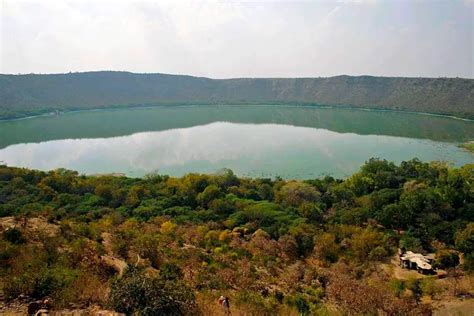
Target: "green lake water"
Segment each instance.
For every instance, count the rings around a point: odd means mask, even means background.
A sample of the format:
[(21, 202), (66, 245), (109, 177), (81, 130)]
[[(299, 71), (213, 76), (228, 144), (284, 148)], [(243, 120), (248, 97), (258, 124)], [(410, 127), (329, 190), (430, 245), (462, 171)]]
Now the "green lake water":
[(179, 106), (175, 107), (163, 107), (77, 112), (12, 121), (0, 122), (0, 163), (44, 170), (66, 168), (88, 174), (117, 172), (133, 176), (142, 176), (151, 172), (179, 176), (190, 172), (211, 173), (228, 167), (241, 176), (297, 178), (302, 179), (319, 177), (327, 174), (342, 177), (352, 174), (367, 160), (372, 157), (384, 158), (398, 163), (416, 157), (424, 161), (442, 160), (458, 166), (474, 162), (474, 155), (458, 147), (459, 143), (474, 139), (474, 122), (436, 116), (397, 112), (286, 106)]

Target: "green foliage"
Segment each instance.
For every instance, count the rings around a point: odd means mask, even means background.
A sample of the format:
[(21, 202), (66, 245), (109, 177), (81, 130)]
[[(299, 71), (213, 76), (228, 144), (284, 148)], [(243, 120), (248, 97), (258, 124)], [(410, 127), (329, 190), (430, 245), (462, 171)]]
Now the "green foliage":
[(6, 280), (3, 291), (7, 300), (13, 299), (17, 297), (21, 294), (25, 294), (35, 298), (42, 298), (47, 297), (60, 298), (63, 292), (78, 276), (77, 271), (64, 268), (44, 268), (36, 273), (26, 271), (18, 277), (14, 276), (10, 276)]
[(423, 294), (422, 285), (422, 279), (412, 278), (406, 281), (406, 288), (410, 290), (416, 301), (418, 302), (420, 301)]
[(165, 279), (168, 280), (177, 280), (181, 279), (183, 275), (182, 274), (181, 268), (176, 264), (172, 263), (165, 263), (160, 266), (160, 276)]
[(214, 185), (210, 185), (205, 188), (203, 192), (199, 193), (197, 196), (197, 200), (200, 205), (204, 207), (208, 207), (209, 203), (214, 200), (218, 198), (221, 194), (221, 191), (218, 186)]
[(47, 269), (42, 272), (37, 276), (35, 280), (35, 284), (32, 292), (32, 296), (39, 298), (48, 296), (53, 294), (58, 295), (58, 292), (62, 291), (66, 286), (70, 285), (77, 276), (76, 272), (72, 270), (58, 269)]
[(402, 295), (406, 288), (405, 282), (402, 280), (397, 279), (393, 279), (389, 281), (389, 286), (397, 297), (403, 296)]
[(135, 269), (130, 269), (123, 277), (116, 280), (112, 283), (109, 301), (110, 307), (119, 312), (127, 314), (152, 315), (197, 315), (198, 313), (194, 295), (191, 289), (179, 281), (147, 276), (145, 272)]
[(309, 184), (302, 182), (289, 182), (281, 187), (276, 196), (276, 200), (282, 205), (286, 207), (300, 207), (304, 203), (308, 203), (315, 202), (319, 200), (320, 194), (314, 187)]
[[(6, 298), (13, 299), (21, 294), (52, 297), (62, 306), (74, 303), (103, 305), (110, 290), (110, 307), (126, 313), (151, 314), (193, 314), (197, 311), (193, 295), (215, 291), (234, 291), (232, 299), (249, 313), (273, 315), (276, 309), (284, 314), (327, 312), (324, 303), (335, 298), (345, 312), (372, 313), (375, 307), (369, 298), (376, 297), (378, 306), (389, 314), (399, 307), (406, 311), (417, 306), (413, 300), (402, 306), (397, 303), (420, 298), (422, 294), (437, 296), (439, 289), (434, 284), (415, 281), (378, 285), (365, 282), (375, 263), (388, 260), (399, 245), (413, 251), (437, 251), (437, 264), (441, 267), (456, 266), (460, 261), (451, 248), (463, 252), (465, 271), (474, 271), (472, 210), (474, 210), (473, 165), (453, 168), (441, 163), (424, 163), (414, 160), (395, 165), (384, 160), (371, 159), (354, 175), (345, 180), (329, 178), (302, 181), (239, 178), (229, 169), (214, 175), (189, 174), (181, 178), (154, 175), (140, 179), (107, 176), (89, 177), (65, 170), (45, 172), (0, 166), (0, 215), (12, 215), (17, 228), (3, 231), (0, 236), (0, 281)], [(356, 307), (343, 303), (341, 296), (356, 302)], [(120, 279), (119, 274), (128, 266), (129, 270)], [(364, 290), (368, 297), (353, 294)]]
[(336, 242), (335, 238), (336, 238), (333, 234), (327, 233), (323, 233), (322, 235), (315, 237), (315, 247), (316, 255), (321, 259), (327, 262), (333, 263), (337, 261), (341, 252), (341, 247)]
[(276, 204), (268, 202), (260, 202), (249, 205), (242, 210), (232, 214), (229, 218), (233, 225), (231, 226), (242, 226), (246, 224), (251, 228), (256, 228), (260, 227), (276, 238), (286, 232), (290, 226), (298, 222), (298, 217), (293, 213), (284, 211), (281, 207)]
[(384, 247), (384, 235), (378, 231), (368, 228), (357, 232), (353, 235), (351, 240), (352, 250), (355, 258), (361, 262), (371, 259), (380, 260), (387, 256), (389, 253)]
[(471, 151), (469, 152), (474, 152), (474, 142), (469, 142), (459, 145), (459, 147), (464, 148), (467, 150)]
[(296, 307), (296, 308), (301, 315), (306, 315), (308, 314), (310, 310), (310, 306), (302, 294), (298, 294), (292, 297), (287, 297), (286, 302), (288, 305)]
[(111, 107), (149, 105), (198, 104), (282, 104), (319, 104), (337, 106), (343, 104), (356, 107), (417, 111), (473, 117), (472, 105), (474, 101), (471, 93), (473, 89), (473, 80), (456, 78), (394, 78), (363, 76), (357, 77), (342, 76), (327, 78), (275, 79), (228, 79), (224, 80), (160, 74), (138, 74), (123, 72), (101, 71), (97, 72), (42, 75), (0, 75), (1, 94), (0, 118), (13, 118), (46, 113), (58, 110), (78, 110)]
[(301, 217), (305, 218), (309, 221), (307, 222), (316, 223), (321, 222), (323, 218), (323, 212), (319, 206), (313, 203), (305, 202), (298, 207), (298, 213)]
[(436, 284), (434, 279), (432, 278), (426, 278), (421, 281), (420, 289), (421, 288), (423, 294), (426, 295), (430, 296), (433, 298), (437, 296), (442, 290), (439, 285)]
[(245, 306), (251, 315), (271, 315), (275, 314), (276, 306), (275, 302), (269, 299), (266, 299), (260, 295), (254, 293), (250, 291), (244, 290), (240, 291), (236, 299), (236, 303)]
[(450, 268), (455, 267), (459, 264), (460, 260), (459, 261), (459, 256), (456, 252), (447, 250), (441, 250), (436, 253), (435, 257), (435, 261), (434, 263), (435, 267), (443, 269), (447, 269)]
[(466, 228), (462, 230), (457, 232), (455, 242), (456, 248), (460, 251), (466, 254), (470, 254), (474, 253), (474, 223), (469, 223), (466, 227)]
[(3, 232), (3, 238), (13, 244), (21, 244), (26, 242), (26, 240), (20, 230), (16, 228), (9, 228)]
[(464, 259), (464, 265), (463, 263), (464, 270), (465, 270), (470, 273), (474, 272), (474, 253), (467, 253), (469, 254), (465, 254)]

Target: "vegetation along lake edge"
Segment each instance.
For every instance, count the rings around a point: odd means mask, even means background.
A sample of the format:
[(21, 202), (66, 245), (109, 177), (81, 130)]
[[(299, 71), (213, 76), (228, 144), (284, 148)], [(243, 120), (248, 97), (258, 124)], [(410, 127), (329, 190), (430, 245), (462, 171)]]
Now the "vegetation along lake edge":
[[(218, 298), (223, 295), (229, 298), (232, 312), (265, 315), (331, 314), (425, 314), (444, 305), (468, 307), (472, 302), (472, 273), (474, 266), (473, 182), (474, 164), (454, 168), (440, 162), (425, 163), (415, 159), (396, 165), (385, 160), (371, 159), (345, 181), (327, 177), (304, 181), (294, 180), (237, 177), (228, 169), (215, 174), (190, 174), (177, 178), (154, 174), (141, 178), (129, 178), (121, 176), (85, 176), (73, 171), (61, 169), (46, 172), (0, 165), (0, 279), (4, 309), (15, 305), (20, 311), (31, 302), (47, 299), (52, 310), (104, 308), (127, 314), (140, 313), (198, 315), (219, 313)], [(406, 267), (405, 256), (413, 253), (424, 260), (421, 273)]]

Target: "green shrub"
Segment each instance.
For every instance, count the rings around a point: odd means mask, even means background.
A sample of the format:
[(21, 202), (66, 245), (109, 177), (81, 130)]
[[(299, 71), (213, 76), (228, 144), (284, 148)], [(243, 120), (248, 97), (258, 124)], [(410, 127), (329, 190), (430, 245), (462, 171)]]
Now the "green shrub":
[(445, 269), (457, 266), (459, 264), (460, 260), (459, 261), (459, 256), (456, 252), (447, 250), (441, 250), (436, 253), (434, 266), (437, 268)]
[(441, 287), (436, 284), (433, 278), (427, 278), (422, 280), (420, 286), (423, 294), (431, 296), (433, 298), (437, 295), (442, 291)]
[(72, 283), (76, 276), (74, 271), (63, 268), (64, 269), (43, 270), (35, 279), (35, 281), (31, 296), (37, 298), (42, 298), (42, 297), (59, 295), (65, 287)]
[(9, 301), (16, 298), (21, 294), (28, 293), (30, 292), (31, 284), (33, 282), (28, 282), (31, 275), (23, 274), (18, 277), (15, 276), (7, 278), (2, 282), (4, 282), (3, 287), (3, 293), (6, 300)]
[(22, 244), (26, 242), (26, 240), (20, 230), (19, 230), (15, 228), (9, 228), (3, 232), (3, 238), (13, 244)]
[(19, 276), (6, 277), (3, 291), (6, 299), (9, 300), (16, 298), (21, 294), (25, 294), (34, 298), (43, 298), (47, 296), (55, 298), (61, 295), (61, 294), (77, 277), (77, 271), (64, 268), (59, 268), (49, 269), (45, 268), (37, 273), (29, 272), (25, 272)]
[(405, 290), (406, 288), (405, 283), (401, 280), (397, 279), (393, 279), (389, 281), (389, 286), (397, 297), (400, 297)]
[(238, 291), (235, 301), (237, 306), (238, 304), (240, 309), (242, 309), (250, 315), (276, 315), (275, 311), (277, 307), (275, 299), (266, 299), (261, 295), (246, 290)]
[(178, 265), (171, 263), (165, 263), (160, 266), (160, 276), (165, 279), (168, 280), (174, 280), (182, 278), (182, 273), (181, 269)]
[(305, 298), (301, 294), (297, 294), (294, 296), (288, 297), (286, 300), (287, 305), (291, 306), (296, 308), (300, 314), (301, 315), (306, 315), (308, 314), (310, 310), (310, 306)]
[(132, 314), (147, 315), (199, 315), (193, 291), (183, 283), (179, 281), (172, 281), (161, 278), (148, 276), (142, 271), (132, 267), (122, 278), (115, 280), (112, 284), (109, 300), (109, 304), (115, 311), (124, 313), (128, 315)]
[(419, 302), (423, 293), (421, 286), (421, 280), (419, 279), (413, 278), (406, 280), (406, 288), (410, 290), (411, 291), (414, 298), (417, 302)]
[(474, 272), (474, 253), (469, 253), (464, 256), (464, 265), (463, 263), (464, 270), (470, 273)]

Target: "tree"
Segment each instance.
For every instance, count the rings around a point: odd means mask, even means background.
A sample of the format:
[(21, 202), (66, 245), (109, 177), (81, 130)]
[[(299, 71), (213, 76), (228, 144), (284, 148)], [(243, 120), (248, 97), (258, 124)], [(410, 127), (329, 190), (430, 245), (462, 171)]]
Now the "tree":
[(14, 227), (8, 229), (3, 232), (3, 238), (13, 244), (22, 244), (26, 242), (26, 240), (23, 236), (22, 232), (16, 228)]
[(315, 245), (314, 249), (317, 257), (322, 260), (328, 263), (332, 263), (337, 261), (340, 253), (340, 246), (336, 243), (335, 236), (329, 233), (324, 233), (319, 236), (315, 238)]
[[(361, 231), (354, 234), (351, 242), (353, 251), (355, 256), (360, 262), (364, 262), (368, 259), (380, 259), (383, 252), (380, 248), (381, 246), (383, 250), (383, 246), (384, 238), (383, 234), (370, 228), (365, 228), (367, 229)], [(387, 251), (384, 255), (388, 255)]]
[(307, 202), (303, 202), (298, 208), (298, 213), (301, 217), (306, 218), (309, 222), (313, 223), (317, 223), (321, 221), (323, 213), (321, 209), (314, 203)]
[(149, 259), (152, 267), (157, 268), (159, 267), (161, 256), (159, 245), (159, 239), (157, 235), (147, 233), (139, 235), (135, 242), (135, 247), (137, 252), (141, 257)]
[(218, 174), (214, 176), (214, 180), (217, 185), (225, 190), (233, 186), (239, 185), (240, 181), (235, 175), (232, 170), (225, 168), (224, 167)]
[(394, 204), (389, 204), (383, 207), (383, 209), (379, 211), (375, 214), (376, 219), (383, 225), (388, 228), (394, 228), (399, 232), (404, 229), (406, 229), (409, 225), (413, 223), (414, 213), (408, 208), (404, 204), (392, 203)]
[(443, 269), (451, 268), (456, 267), (459, 263), (459, 257), (457, 253), (453, 251), (445, 250), (441, 250), (436, 253), (435, 258), (435, 267)]
[(276, 196), (277, 201), (281, 203), (284, 206), (289, 206), (298, 207), (305, 202), (315, 202), (319, 200), (320, 194), (314, 187), (309, 184), (302, 182), (298, 182), (294, 181), (286, 184), (281, 187)]
[(474, 223), (469, 223), (464, 230), (459, 231), (456, 235), (455, 242), (456, 248), (460, 251), (464, 253), (464, 262), (463, 266), (466, 271), (474, 271)]
[(454, 297), (455, 296), (459, 295), (460, 285), (463, 274), (462, 270), (458, 267), (452, 267), (454, 268), (449, 268), (447, 271), (447, 280), (450, 284)]
[(474, 252), (474, 223), (469, 223), (466, 227), (466, 228), (460, 231), (456, 234), (455, 243), (457, 249), (462, 252), (466, 254), (469, 254)]
[(221, 191), (218, 186), (217, 186), (213, 184), (206, 187), (203, 192), (199, 193), (197, 196), (197, 201), (201, 206), (206, 208), (209, 206), (210, 202), (217, 198), (221, 195)]
[(113, 193), (112, 192), (113, 190), (111, 186), (109, 185), (104, 184), (100, 184), (95, 187), (95, 195), (99, 196), (103, 201), (106, 205), (111, 201), (113, 197)]

